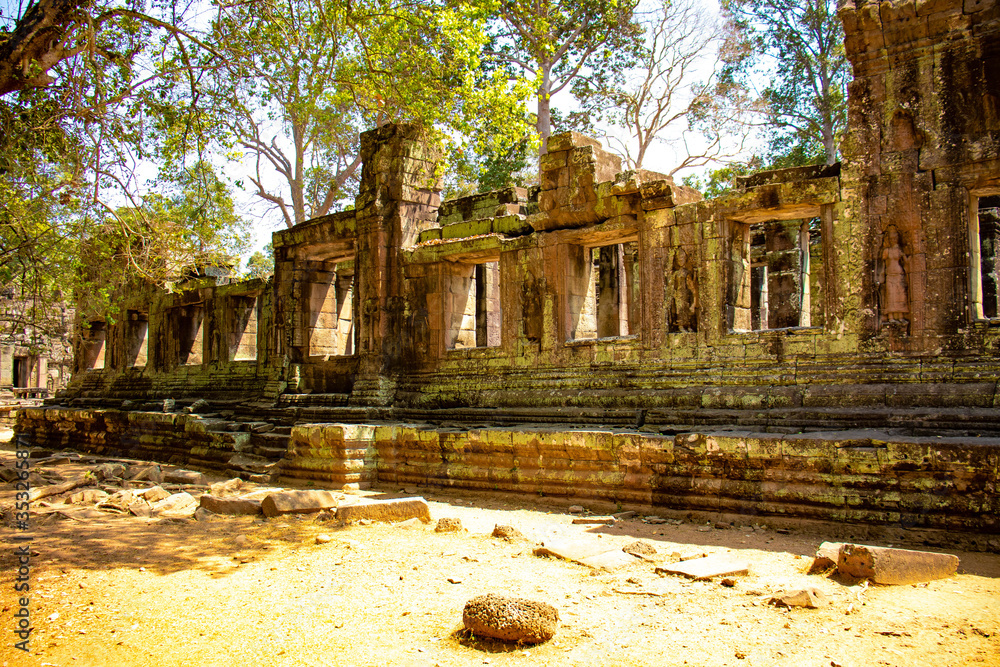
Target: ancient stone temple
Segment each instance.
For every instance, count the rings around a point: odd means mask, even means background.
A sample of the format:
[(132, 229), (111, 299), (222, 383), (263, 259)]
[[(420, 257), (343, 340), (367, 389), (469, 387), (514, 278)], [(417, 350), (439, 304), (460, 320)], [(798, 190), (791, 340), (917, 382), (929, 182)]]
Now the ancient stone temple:
[(576, 134), (554, 135), (539, 163), (540, 185), (441, 202), (437, 150), (412, 126), (386, 126), (362, 135), (363, 179), (354, 210), (315, 219), (274, 235), (274, 280), (224, 284), (192, 281), (179, 290), (136, 297), (113, 324), (94, 323), (76, 351), (78, 371), (70, 387), (46, 407), (23, 411), (17, 428), (38, 443), (158, 458), (250, 475), (260, 470), (331, 483), (413, 483), (597, 498), (679, 511), (777, 514), (971, 532), (1000, 532), (997, 480), (1000, 467), (1000, 299), (997, 244), (1000, 231), (1000, 4), (975, 0), (844, 0), (840, 10), (855, 78), (850, 88), (850, 125), (841, 164), (759, 173), (742, 179), (730, 194), (711, 200), (656, 173), (627, 171), (595, 141)]

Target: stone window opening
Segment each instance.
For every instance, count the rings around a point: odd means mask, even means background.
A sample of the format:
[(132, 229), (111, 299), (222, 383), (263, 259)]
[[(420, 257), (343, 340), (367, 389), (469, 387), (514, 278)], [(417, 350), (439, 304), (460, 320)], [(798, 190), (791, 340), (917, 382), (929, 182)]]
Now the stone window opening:
[(90, 321), (81, 333), (83, 370), (101, 370), (105, 368), (107, 329), (106, 321)]
[(575, 261), (568, 272), (569, 340), (581, 340), (623, 337), (637, 334), (639, 321), (638, 274), (638, 244), (633, 241), (593, 247), (580, 247)]
[(823, 317), (818, 297), (822, 287), (819, 268), (823, 260), (821, 221), (819, 217), (798, 220), (774, 220), (751, 224), (736, 223), (732, 261), (732, 286), (730, 294), (733, 331), (754, 331), (821, 326)]
[(126, 361), (128, 366), (139, 368), (146, 367), (148, 360), (148, 313), (131, 309), (127, 314), (126, 329), (126, 351), (127, 357)]
[(259, 327), (259, 297), (255, 295), (232, 296), (230, 307), (231, 326), (228, 344), (229, 348), (229, 358), (234, 361), (251, 361), (257, 359), (257, 335)]
[(497, 347), (501, 346), (501, 328), (502, 314), (499, 283), (499, 261), (489, 261), (475, 264), (457, 263), (452, 266), (445, 298), (445, 308), (447, 323), (446, 348), (450, 350)]
[(310, 357), (322, 357), (347, 356), (355, 354), (357, 333), (354, 318), (355, 273), (353, 259), (330, 265), (329, 269), (316, 271), (315, 275), (308, 288), (309, 327), (308, 352)]
[(971, 199), (971, 214), (969, 223), (970, 249), (970, 297), (973, 317), (978, 320), (994, 320), (1000, 318), (1000, 193), (1000, 190), (974, 194)]
[(204, 304), (193, 304), (172, 309), (171, 318), (176, 332), (177, 350), (176, 361), (177, 365), (202, 365), (204, 357)]

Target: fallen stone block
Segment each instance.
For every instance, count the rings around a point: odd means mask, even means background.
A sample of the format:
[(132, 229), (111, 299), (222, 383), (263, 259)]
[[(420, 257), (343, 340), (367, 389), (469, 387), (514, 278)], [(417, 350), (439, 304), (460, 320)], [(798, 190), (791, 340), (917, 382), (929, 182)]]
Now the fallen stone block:
[(124, 475), (126, 470), (126, 466), (122, 464), (112, 463), (105, 463), (94, 467), (93, 472), (98, 480), (104, 480), (118, 478), (122, 478)]
[(109, 497), (108, 493), (100, 489), (94, 488), (86, 488), (71, 494), (64, 499), (65, 504), (96, 504), (104, 501)]
[(337, 508), (337, 520), (347, 523), (362, 520), (380, 521), (394, 523), (416, 517), (426, 523), (431, 521), (429, 508), (425, 500), (421, 497), (372, 501), (364, 501), (354, 504)]
[(623, 552), (632, 556), (648, 560), (653, 558), (657, 554), (657, 550), (651, 545), (642, 541), (638, 540), (622, 547)]
[(171, 495), (159, 501), (152, 506), (152, 512), (165, 518), (189, 518), (193, 516), (198, 506), (198, 501), (190, 494), (186, 492), (179, 492)]
[(513, 541), (526, 540), (527, 538), (518, 530), (512, 526), (496, 524), (491, 536), (509, 541)]
[(554, 636), (559, 620), (558, 612), (555, 607), (543, 602), (490, 594), (473, 598), (466, 603), (463, 612), (463, 622), (465, 629), (477, 636), (485, 636), (504, 641), (535, 644), (549, 640)]
[(163, 474), (159, 466), (155, 465), (130, 465), (125, 473), (125, 479), (132, 481), (148, 481), (157, 484), (163, 482)]
[(223, 498), (208, 494), (203, 494), (200, 498), (200, 507), (216, 514), (241, 516), (262, 514), (262, 502), (258, 500), (235, 498)]
[(463, 529), (461, 520), (455, 517), (444, 517), (439, 519), (435, 527), (435, 532), (461, 532)]
[(155, 503), (170, 496), (171, 494), (158, 485), (148, 488), (134, 491), (135, 494), (143, 497), (148, 503)]
[(242, 479), (238, 478), (233, 478), (223, 482), (218, 482), (211, 485), (210, 490), (211, 495), (220, 498), (238, 495), (246, 485)]
[(326, 490), (295, 490), (268, 494), (263, 500), (261, 504), (263, 514), (268, 517), (273, 517), (285, 514), (300, 513), (312, 513), (322, 510), (336, 507), (338, 502), (332, 493)]
[(877, 584), (910, 584), (949, 577), (956, 573), (959, 563), (958, 556), (928, 552), (850, 544), (843, 544), (840, 549), (837, 567), (840, 573), (860, 579), (868, 579)]
[(610, 516), (588, 516), (584, 517), (580, 517), (572, 519), (572, 524), (577, 525), (613, 525), (616, 520)]
[(824, 572), (837, 567), (839, 558), (839, 552), (844, 543), (827, 542), (823, 542), (817, 551), (816, 555), (807, 572), (809, 574), (816, 574)]
[(636, 561), (633, 556), (620, 550), (610, 550), (595, 555), (584, 558), (578, 562), (584, 565), (596, 569), (614, 570), (634, 564)]
[(691, 560), (656, 568), (655, 573), (660, 574), (677, 574), (696, 580), (703, 580), (721, 576), (746, 575), (750, 567), (747, 562), (733, 559), (722, 556), (713, 555), (708, 557)]
[(138, 498), (128, 506), (128, 512), (136, 517), (147, 518), (153, 514), (150, 506), (143, 498)]
[(205, 475), (199, 472), (186, 470), (173, 470), (164, 473), (162, 481), (168, 483), (194, 485), (204, 485), (206, 482)]
[(795, 590), (782, 590), (777, 592), (769, 599), (768, 604), (781, 607), (793, 607), (816, 608), (827, 604), (827, 599), (824, 593), (815, 588), (810, 588)]
[(137, 500), (136, 494), (129, 490), (119, 490), (109, 496), (97, 505), (97, 508), (102, 510), (121, 513), (127, 513), (129, 506)]
[(604, 544), (595, 540), (578, 539), (576, 540), (563, 540), (549, 541), (533, 550), (534, 556), (554, 556), (575, 562), (596, 569), (606, 569), (611, 570), (633, 564), (636, 560), (631, 556), (618, 549), (610, 549)]

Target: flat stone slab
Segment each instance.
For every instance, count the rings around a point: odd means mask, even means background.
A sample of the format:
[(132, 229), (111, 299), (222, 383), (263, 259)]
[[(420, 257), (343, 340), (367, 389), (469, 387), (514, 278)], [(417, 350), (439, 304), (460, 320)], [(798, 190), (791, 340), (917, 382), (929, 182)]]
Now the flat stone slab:
[(579, 539), (575, 540), (566, 540), (552, 541), (535, 548), (533, 552), (535, 556), (554, 556), (575, 562), (596, 569), (616, 569), (637, 562), (634, 557), (618, 549), (609, 549), (608, 546), (595, 540)]
[(724, 556), (714, 555), (656, 568), (655, 573), (660, 574), (672, 574), (681, 575), (696, 580), (702, 580), (720, 576), (746, 575), (749, 570), (749, 563)]
[(596, 569), (603, 569), (612, 570), (635, 564), (637, 562), (635, 557), (630, 554), (620, 550), (611, 550), (596, 555), (585, 558), (580, 561), (583, 565)]
[(337, 520), (347, 523), (364, 519), (392, 523), (402, 522), (415, 517), (428, 524), (431, 520), (430, 511), (426, 501), (421, 496), (412, 498), (406, 498), (370, 501), (362, 501), (355, 504), (342, 506), (337, 509), (336, 516)]
[(580, 563), (585, 559), (608, 551), (608, 547), (593, 540), (578, 539), (576, 540), (558, 540), (548, 541), (541, 546), (535, 548), (533, 552), (535, 556), (553, 556)]
[(275, 493), (271, 493), (264, 498), (261, 504), (263, 514), (268, 517), (273, 517), (285, 514), (300, 513), (313, 513), (323, 510), (337, 507), (338, 501), (330, 491), (324, 490), (295, 490)]
[(200, 498), (200, 507), (216, 514), (241, 516), (248, 515), (256, 515), (262, 513), (262, 502), (258, 500), (235, 498), (222, 498), (207, 494), (203, 494)]
[(577, 525), (613, 525), (617, 520), (611, 516), (587, 516), (585, 517), (577, 517), (572, 520), (572, 524)]
[(861, 579), (868, 579), (877, 584), (910, 584), (950, 577), (956, 573), (959, 563), (958, 557), (954, 555), (852, 544), (843, 544), (840, 549), (837, 566), (840, 573)]

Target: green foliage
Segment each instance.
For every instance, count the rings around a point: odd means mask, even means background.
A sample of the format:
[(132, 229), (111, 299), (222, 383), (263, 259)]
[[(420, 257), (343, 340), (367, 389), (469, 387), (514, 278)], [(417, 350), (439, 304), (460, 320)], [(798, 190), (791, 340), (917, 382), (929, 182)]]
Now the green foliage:
[(273, 275), (274, 269), (274, 259), (273, 244), (267, 243), (262, 250), (258, 250), (249, 257), (247, 263), (247, 268), (243, 276), (250, 279), (265, 279)]
[(495, 18), (489, 23), (491, 66), (511, 75), (521, 71), (529, 76), (537, 99), (536, 129), (544, 144), (551, 132), (551, 98), (583, 76), (601, 79), (615, 78), (633, 63), (641, 46), (641, 29), (633, 19), (637, 0), (545, 0), (529, 3), (512, 0), (497, 0), (483, 7)]
[(846, 87), (850, 74), (843, 44), (843, 31), (832, 0), (723, 0), (722, 6), (730, 21), (730, 37), (727, 49), (728, 62), (726, 76), (752, 81), (766, 75), (769, 84), (761, 91), (769, 126), (770, 161), (783, 167), (823, 162), (830, 164), (836, 161), (839, 143), (846, 126)]
[[(287, 227), (329, 212), (353, 195), (360, 175), (359, 132), (387, 122), (414, 122), (437, 129), (456, 144), (470, 143), (472, 149), (485, 152), (523, 136), (523, 87), (481, 67), (480, 53), (486, 40), (479, 9), (462, 3), (451, 5), (401, 0), (323, 1), (295, 0), (221, 5), (210, 36), (211, 47), (197, 52), (198, 67), (206, 73), (197, 105), (187, 107), (199, 132), (197, 139), (180, 131), (192, 125), (187, 116), (176, 116), (166, 128), (177, 140), (178, 153), (203, 144), (226, 150), (234, 160), (256, 165), (250, 179), (258, 196), (279, 211)], [(187, 90), (179, 88), (175, 105), (186, 104)], [(493, 137), (486, 134), (475, 129), (490, 127)]]

